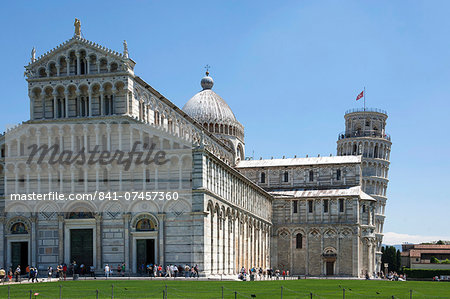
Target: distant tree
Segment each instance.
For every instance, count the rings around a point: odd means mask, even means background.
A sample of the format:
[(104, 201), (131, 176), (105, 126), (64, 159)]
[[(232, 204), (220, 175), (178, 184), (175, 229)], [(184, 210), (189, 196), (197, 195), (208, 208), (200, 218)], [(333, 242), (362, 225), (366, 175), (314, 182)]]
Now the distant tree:
[(400, 250), (397, 250), (396, 255), (396, 265), (397, 265), (396, 269), (398, 269), (395, 271), (400, 272), (401, 268), (401, 254)]
[(444, 241), (440, 240), (439, 239), (436, 243), (436, 245), (445, 245)]
[(392, 271), (399, 272), (401, 265), (401, 257), (400, 250), (398, 250), (393, 246), (385, 246), (387, 247), (382, 247), (382, 263), (388, 263), (388, 271)]
[(430, 263), (435, 264), (439, 264), (440, 262), (436, 257), (432, 256), (430, 260)]

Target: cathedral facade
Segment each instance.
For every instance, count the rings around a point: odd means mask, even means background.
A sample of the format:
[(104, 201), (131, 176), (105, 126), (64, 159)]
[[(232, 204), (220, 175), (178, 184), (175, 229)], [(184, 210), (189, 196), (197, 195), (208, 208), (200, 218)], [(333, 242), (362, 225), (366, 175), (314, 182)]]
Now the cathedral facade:
[(31, 119), (6, 131), (0, 138), (0, 209), (0, 267), (35, 265), (41, 270), (61, 263), (93, 265), (98, 272), (105, 266), (125, 263), (127, 273), (137, 273), (147, 264), (198, 265), (201, 275), (211, 277), (237, 274), (241, 268), (261, 267), (288, 270), (294, 275), (324, 276), (328, 275), (357, 277), (379, 271), (391, 139), (385, 132), (387, 113), (378, 110), (350, 111), (345, 115), (347, 129), (338, 136), (337, 156), (260, 160), (245, 159), (244, 128), (225, 101), (213, 91), (214, 82), (208, 72), (201, 82), (202, 90), (194, 96), (180, 109), (134, 73), (135, 62), (130, 58), (126, 42), (122, 54), (82, 38), (79, 20), (73, 37), (38, 58), (33, 48), (31, 62), (26, 68)]

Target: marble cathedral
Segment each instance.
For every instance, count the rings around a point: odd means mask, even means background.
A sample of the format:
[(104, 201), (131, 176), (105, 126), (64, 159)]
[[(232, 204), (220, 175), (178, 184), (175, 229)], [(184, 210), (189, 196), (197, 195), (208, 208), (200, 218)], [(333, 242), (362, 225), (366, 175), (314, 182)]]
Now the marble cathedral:
[[(387, 115), (384, 111), (372, 109), (348, 111), (345, 115), (345, 132), (338, 135), (337, 156), (253, 160), (245, 157), (244, 128), (225, 101), (213, 91), (214, 82), (207, 72), (201, 83), (202, 90), (191, 98), (182, 110), (134, 73), (135, 62), (129, 57), (126, 41), (122, 53), (116, 52), (81, 37), (80, 21), (75, 20), (75, 36), (37, 58), (33, 49), (31, 62), (25, 67), (30, 105), (30, 119), (6, 131), (0, 138), (0, 241), (0, 267), (35, 265), (40, 269), (76, 260), (78, 264), (93, 265), (98, 272), (107, 264), (125, 263), (128, 273), (138, 273), (140, 265), (149, 263), (199, 266), (201, 276), (211, 277), (237, 274), (241, 268), (259, 267), (287, 270), (293, 275), (358, 277), (380, 271), (381, 247), (391, 142), (385, 131)], [(42, 161), (30, 160), (33, 145), (57, 145), (59, 149), (97, 155), (107, 151), (139, 149), (143, 151), (151, 144), (154, 150), (164, 151), (167, 159), (163, 165), (137, 163), (128, 169), (118, 162), (87, 164), (52, 163), (48, 157)], [(128, 192), (158, 191), (167, 195), (163, 200), (71, 200), (61, 204), (55, 201), (11, 201), (11, 194), (51, 193), (94, 195), (112, 193), (123, 199)]]

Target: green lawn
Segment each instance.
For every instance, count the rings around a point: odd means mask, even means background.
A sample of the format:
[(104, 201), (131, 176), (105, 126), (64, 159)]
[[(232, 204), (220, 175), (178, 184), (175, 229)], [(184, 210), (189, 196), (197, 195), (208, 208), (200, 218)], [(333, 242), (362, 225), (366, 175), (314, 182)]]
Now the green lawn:
[[(10, 298), (29, 298), (29, 290), (40, 293), (37, 299), (52, 298), (59, 298), (59, 286), (62, 285), (62, 298), (96, 298), (96, 289), (98, 289), (99, 298), (111, 298), (111, 285), (114, 284), (114, 298), (163, 298), (163, 291), (167, 284), (168, 298), (222, 298), (222, 285), (224, 289), (224, 298), (234, 298), (237, 291), (237, 298), (252, 298), (252, 293), (258, 298), (281, 298), (281, 286), (283, 286), (283, 298), (310, 298), (312, 292), (314, 298), (343, 298), (343, 288), (345, 288), (345, 298), (399, 298), (410, 298), (410, 290), (413, 290), (413, 298), (450, 298), (450, 282), (413, 282), (370, 281), (358, 280), (321, 280), (307, 279), (307, 280), (239, 282), (221, 281), (175, 281), (171, 280), (141, 281), (116, 281), (112, 280), (104, 281), (68, 281), (64, 282), (12, 285), (10, 289)], [(0, 298), (8, 298), (8, 286), (0, 286)]]

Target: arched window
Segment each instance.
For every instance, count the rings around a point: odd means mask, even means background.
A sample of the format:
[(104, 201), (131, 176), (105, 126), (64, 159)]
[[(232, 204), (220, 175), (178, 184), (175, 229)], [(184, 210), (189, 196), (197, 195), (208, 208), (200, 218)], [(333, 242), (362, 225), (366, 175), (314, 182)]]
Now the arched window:
[(374, 149), (374, 158), (378, 158), (378, 145), (376, 145)]
[(106, 73), (108, 70), (108, 66), (107, 66), (108, 64), (106, 59), (105, 58), (101, 58), (103, 59), (100, 59), (100, 73)]
[(301, 249), (302, 247), (302, 241), (303, 237), (301, 233), (298, 233), (296, 236), (296, 247), (297, 249)]
[(314, 181), (314, 174), (313, 170), (310, 170), (309, 173), (309, 180), (310, 182)]
[(152, 231), (156, 230), (156, 227), (154, 223), (150, 219), (146, 218), (139, 220), (136, 225), (136, 231)]
[(118, 67), (117, 63), (112, 63), (111, 66), (111, 72), (117, 72), (118, 71)]
[(28, 234), (27, 228), (26, 228), (25, 224), (21, 222), (16, 222), (11, 228), (11, 234)]
[(261, 172), (260, 177), (260, 183), (265, 183), (266, 181), (266, 176), (264, 172)]
[(283, 181), (285, 182), (289, 182), (289, 174), (286, 170), (283, 175)]
[(41, 68), (40, 70), (39, 68), (39, 77), (47, 77), (47, 74), (45, 68)]
[(56, 76), (57, 74), (57, 69), (55, 63), (51, 63), (49, 66), (49, 73), (50, 71), (49, 75), (52, 77)]
[(357, 153), (357, 146), (355, 143), (353, 146), (353, 155), (356, 155)]
[(81, 58), (80, 61), (80, 74), (86, 74), (87, 72), (86, 60), (83, 58)]
[(336, 174), (336, 180), (339, 180), (337, 181), (341, 180), (341, 170), (339, 169), (337, 169)]

